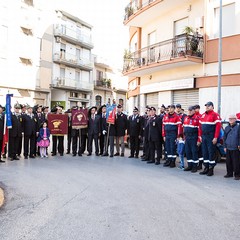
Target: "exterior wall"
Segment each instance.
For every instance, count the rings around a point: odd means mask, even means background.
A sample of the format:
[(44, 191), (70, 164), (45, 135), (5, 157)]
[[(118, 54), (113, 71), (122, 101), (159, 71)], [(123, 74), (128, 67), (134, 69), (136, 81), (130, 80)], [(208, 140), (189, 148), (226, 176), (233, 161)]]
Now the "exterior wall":
[[(232, 86), (228, 87), (222, 87), (221, 116), (222, 120), (228, 120), (229, 113), (230, 114), (235, 114), (239, 112), (240, 112), (240, 108), (239, 104), (235, 104), (240, 102), (240, 93), (239, 95), (240, 90), (240, 86)], [(213, 101), (215, 110), (219, 109), (218, 108), (217, 99), (217, 91), (218, 93), (217, 87), (212, 87), (210, 88), (203, 88), (199, 89), (199, 100), (201, 108), (201, 112), (204, 112), (205, 109), (204, 104), (209, 101)]]

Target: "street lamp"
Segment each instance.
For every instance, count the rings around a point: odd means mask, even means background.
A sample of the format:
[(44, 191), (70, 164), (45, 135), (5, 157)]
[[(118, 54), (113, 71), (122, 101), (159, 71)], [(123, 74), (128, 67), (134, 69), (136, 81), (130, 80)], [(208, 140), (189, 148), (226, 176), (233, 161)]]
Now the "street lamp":
[(218, 113), (220, 116), (221, 112), (221, 94), (222, 76), (222, 0), (220, 0), (219, 15), (219, 36), (218, 53)]

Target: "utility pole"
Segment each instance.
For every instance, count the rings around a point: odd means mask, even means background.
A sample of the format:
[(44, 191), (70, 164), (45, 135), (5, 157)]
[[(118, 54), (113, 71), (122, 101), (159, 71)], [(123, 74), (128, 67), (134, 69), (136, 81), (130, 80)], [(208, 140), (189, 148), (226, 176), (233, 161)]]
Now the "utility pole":
[(219, 36), (218, 53), (218, 114), (221, 115), (221, 94), (222, 76), (222, 0), (220, 0), (219, 15)]

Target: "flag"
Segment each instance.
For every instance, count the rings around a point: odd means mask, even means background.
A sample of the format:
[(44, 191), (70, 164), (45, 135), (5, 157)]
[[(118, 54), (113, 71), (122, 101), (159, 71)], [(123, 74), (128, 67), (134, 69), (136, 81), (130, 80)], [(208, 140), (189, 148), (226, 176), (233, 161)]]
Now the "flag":
[(49, 129), (51, 134), (55, 136), (62, 136), (68, 134), (68, 116), (64, 114), (48, 114), (48, 127)]
[(87, 128), (88, 122), (88, 109), (72, 109), (72, 128), (74, 129)]
[(116, 106), (114, 105), (110, 106), (108, 106), (106, 111), (106, 115), (107, 123), (112, 124), (116, 123), (115, 122), (116, 110)]
[(14, 95), (12, 94), (7, 94), (6, 97), (6, 106), (4, 118), (4, 129), (3, 138), (3, 142), (1, 150), (2, 153), (4, 153), (4, 149), (8, 142), (8, 129), (11, 128), (12, 128), (11, 113), (11, 97)]

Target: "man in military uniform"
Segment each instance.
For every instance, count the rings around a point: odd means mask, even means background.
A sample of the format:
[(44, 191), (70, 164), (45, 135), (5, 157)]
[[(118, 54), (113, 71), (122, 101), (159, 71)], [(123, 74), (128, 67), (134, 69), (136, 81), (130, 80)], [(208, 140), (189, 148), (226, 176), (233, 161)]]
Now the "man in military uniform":
[[(23, 124), (24, 142), (24, 158), (27, 159), (28, 159), (28, 155), (31, 158), (35, 158), (36, 140), (36, 138), (39, 132), (38, 131), (38, 120), (36, 116), (36, 115), (33, 114), (33, 109), (31, 106), (27, 106), (27, 114), (23, 115)], [(29, 142), (30, 144), (30, 152), (29, 149)]]
[(2, 153), (3, 140), (4, 126), (4, 117), (3, 108), (1, 104), (0, 107), (0, 163), (2, 163), (6, 162), (1, 159)]
[[(151, 107), (151, 115), (149, 123), (149, 135), (148, 135), (150, 154), (150, 160), (146, 163), (154, 163), (157, 165), (159, 165), (162, 157), (162, 149), (160, 143), (161, 136), (162, 134), (162, 122), (160, 118), (156, 115), (156, 109), (155, 107)], [(155, 162), (155, 160), (155, 152), (157, 152), (157, 157)]]
[(130, 154), (129, 158), (134, 158), (132, 157), (138, 158), (139, 154), (140, 141), (142, 132), (142, 119), (138, 112), (139, 111), (137, 107), (136, 106), (133, 110), (133, 115), (129, 117), (128, 122), (128, 133), (130, 140)]
[(124, 156), (125, 148), (124, 138), (126, 129), (127, 129), (127, 117), (123, 112), (122, 113), (123, 109), (122, 105), (118, 104), (117, 109), (116, 119), (115, 123), (116, 133), (116, 152), (114, 156), (119, 156), (120, 154), (120, 144), (121, 146), (121, 157), (123, 157)]
[(98, 115), (96, 115), (97, 107), (91, 107), (89, 111), (88, 129), (88, 156), (91, 156), (92, 154), (92, 149), (93, 141), (94, 139), (95, 147), (95, 155), (98, 156), (99, 156), (99, 149), (98, 140), (100, 133), (101, 129), (100, 126), (100, 116)]
[(19, 103), (16, 103), (14, 106), (14, 111), (11, 115), (12, 124), (12, 128), (9, 129), (9, 136), (8, 151), (8, 155), (11, 161), (15, 160), (19, 160), (19, 158), (17, 156), (17, 155), (19, 148), (19, 142), (21, 141), (23, 129), (23, 119), (21, 113), (20, 115), (20, 111), (21, 107)]

